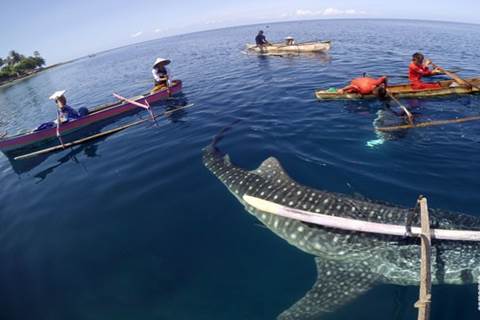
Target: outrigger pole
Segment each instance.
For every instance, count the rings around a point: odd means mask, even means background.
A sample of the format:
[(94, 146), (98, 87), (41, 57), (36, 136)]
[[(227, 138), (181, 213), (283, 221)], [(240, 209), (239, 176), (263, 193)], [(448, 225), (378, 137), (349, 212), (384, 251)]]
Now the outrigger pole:
[[(421, 227), (412, 227), (409, 233), (404, 225), (399, 225), (379, 223), (333, 216), (287, 207), (270, 201), (246, 195), (243, 198), (245, 202), (259, 210), (280, 216), (301, 221), (332, 228), (350, 231), (371, 233), (396, 236), (403, 236), (419, 237), (422, 233)], [(480, 241), (480, 231), (466, 230), (431, 229), (432, 239), (460, 241)]]
[(376, 127), (375, 130), (383, 132), (391, 132), (403, 130), (407, 129), (420, 128), (450, 124), (467, 122), (476, 121), (480, 120), (480, 116), (471, 116), (469, 117), (459, 118), (455, 119), (437, 120), (425, 122), (392, 126), (382, 127)]

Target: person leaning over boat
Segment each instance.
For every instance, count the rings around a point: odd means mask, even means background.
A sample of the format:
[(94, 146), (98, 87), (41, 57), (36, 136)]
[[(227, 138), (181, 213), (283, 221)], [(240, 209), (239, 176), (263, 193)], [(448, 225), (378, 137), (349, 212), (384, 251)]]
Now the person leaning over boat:
[(263, 30), (260, 30), (255, 38), (256, 45), (262, 50), (267, 46), (271, 44), (267, 41), (267, 40), (264, 34)]
[(153, 92), (166, 88), (168, 88), (169, 84), (170, 73), (166, 66), (166, 65), (170, 64), (171, 61), (167, 59), (161, 58), (157, 58), (153, 64), (152, 73), (154, 80), (154, 89), (151, 91)]
[(83, 107), (78, 110), (78, 111), (67, 104), (67, 100), (65, 96), (66, 90), (63, 90), (54, 92), (49, 98), (50, 100), (54, 100), (57, 106), (57, 120), (41, 124), (35, 131), (53, 127), (55, 127), (58, 123), (59, 120), (61, 125), (62, 124), (70, 121), (78, 119), (88, 114), (88, 109)]
[(386, 76), (383, 76), (377, 79), (372, 78), (364, 76), (359, 78), (353, 79), (349, 85), (337, 91), (341, 94), (346, 93), (357, 93), (363, 95), (368, 95), (372, 94), (382, 99), (385, 98), (387, 85), (388, 80)]
[(412, 55), (412, 61), (409, 66), (409, 78), (411, 85), (412, 89), (422, 90), (423, 89), (434, 89), (441, 88), (441, 85), (438, 83), (426, 83), (421, 80), (423, 76), (429, 76), (443, 73), (437, 68), (430, 70), (428, 65), (431, 65), (431, 61), (428, 59), (425, 60), (423, 54), (418, 52)]

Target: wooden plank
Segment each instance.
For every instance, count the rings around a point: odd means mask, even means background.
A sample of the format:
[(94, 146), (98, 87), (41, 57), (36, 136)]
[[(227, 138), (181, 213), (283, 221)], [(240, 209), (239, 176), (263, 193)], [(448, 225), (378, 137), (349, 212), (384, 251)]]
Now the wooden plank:
[[(333, 216), (287, 207), (270, 201), (247, 195), (243, 195), (243, 200), (249, 205), (261, 211), (284, 217), (318, 225), (320, 226), (350, 231), (371, 233), (398, 236), (410, 236), (417, 237), (422, 233), (421, 228), (417, 227), (411, 227), (411, 234), (407, 234), (406, 226), (371, 222)], [(431, 229), (431, 238), (442, 240), (465, 241), (480, 241), (480, 231), (466, 230), (457, 230)]]
[(415, 307), (418, 308), (418, 320), (428, 320), (430, 316), (431, 292), (431, 234), (427, 201), (425, 197), (420, 197), (418, 201), (419, 201), (421, 217), (421, 260), (420, 279), (419, 300), (415, 303)]

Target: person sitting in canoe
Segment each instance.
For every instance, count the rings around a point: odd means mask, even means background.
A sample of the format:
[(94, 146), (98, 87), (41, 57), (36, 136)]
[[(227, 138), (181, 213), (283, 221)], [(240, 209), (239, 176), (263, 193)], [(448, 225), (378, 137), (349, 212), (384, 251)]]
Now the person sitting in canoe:
[(263, 30), (260, 30), (257, 35), (255, 39), (256, 45), (262, 50), (267, 46), (271, 44), (267, 41), (265, 36)]
[(434, 89), (441, 88), (440, 83), (426, 83), (421, 80), (423, 76), (429, 76), (443, 73), (437, 68), (430, 70), (428, 66), (432, 63), (429, 59), (425, 60), (423, 54), (418, 52), (413, 54), (411, 63), (409, 66), (409, 78), (411, 85), (412, 89), (420, 90), (425, 89)]
[(349, 85), (337, 91), (341, 94), (346, 93), (357, 93), (363, 95), (370, 95), (372, 94), (376, 96), (381, 99), (385, 98), (387, 91), (386, 93), (387, 84), (388, 80), (386, 76), (383, 76), (377, 79), (372, 78), (364, 76), (359, 78), (353, 79)]
[(295, 41), (293, 37), (289, 36), (285, 38), (285, 45), (287, 46), (291, 46), (295, 45)]
[(67, 101), (65, 95), (66, 90), (60, 90), (62, 91), (57, 91), (49, 97), (50, 100), (54, 100), (56, 104), (58, 109), (57, 111), (59, 116), (58, 119), (59, 119), (61, 123), (63, 123), (80, 118), (82, 115), (76, 110), (68, 105), (67, 106)]
[(162, 89), (168, 88), (169, 84), (169, 80), (170, 76), (169, 71), (166, 66), (171, 62), (170, 60), (161, 58), (157, 58), (154, 63), (153, 66), (152, 73), (154, 80), (154, 88), (152, 89), (152, 93), (153, 93)]
[(88, 114), (88, 109), (83, 107), (78, 110), (78, 111), (68, 105), (67, 106), (67, 101), (65, 95), (66, 90), (63, 90), (54, 92), (49, 98), (50, 100), (54, 100), (57, 106), (57, 120), (41, 124), (35, 131), (41, 130), (54, 127), (58, 124), (58, 121), (60, 121), (60, 124), (68, 122), (74, 120), (78, 119)]

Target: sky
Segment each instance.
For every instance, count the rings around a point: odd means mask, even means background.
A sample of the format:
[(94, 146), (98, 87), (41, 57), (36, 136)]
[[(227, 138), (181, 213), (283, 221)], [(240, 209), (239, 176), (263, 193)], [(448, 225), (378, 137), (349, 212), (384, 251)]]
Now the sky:
[(30, 56), (36, 49), (51, 64), (126, 45), (178, 34), (232, 26), (282, 21), (312, 19), (357, 18), (384, 18), (434, 20), (474, 23), (480, 24), (480, 0), (457, 0), (453, 1), (429, 0), (420, 1), (416, 0), (389, 1), (383, 0), (325, 0), (243, 0), (239, 1), (213, 0), (179, 0), (175, 1), (153, 0), (96, 0), (28, 0), (14, 1), (0, 0), (0, 57), (5, 57), (11, 49)]

